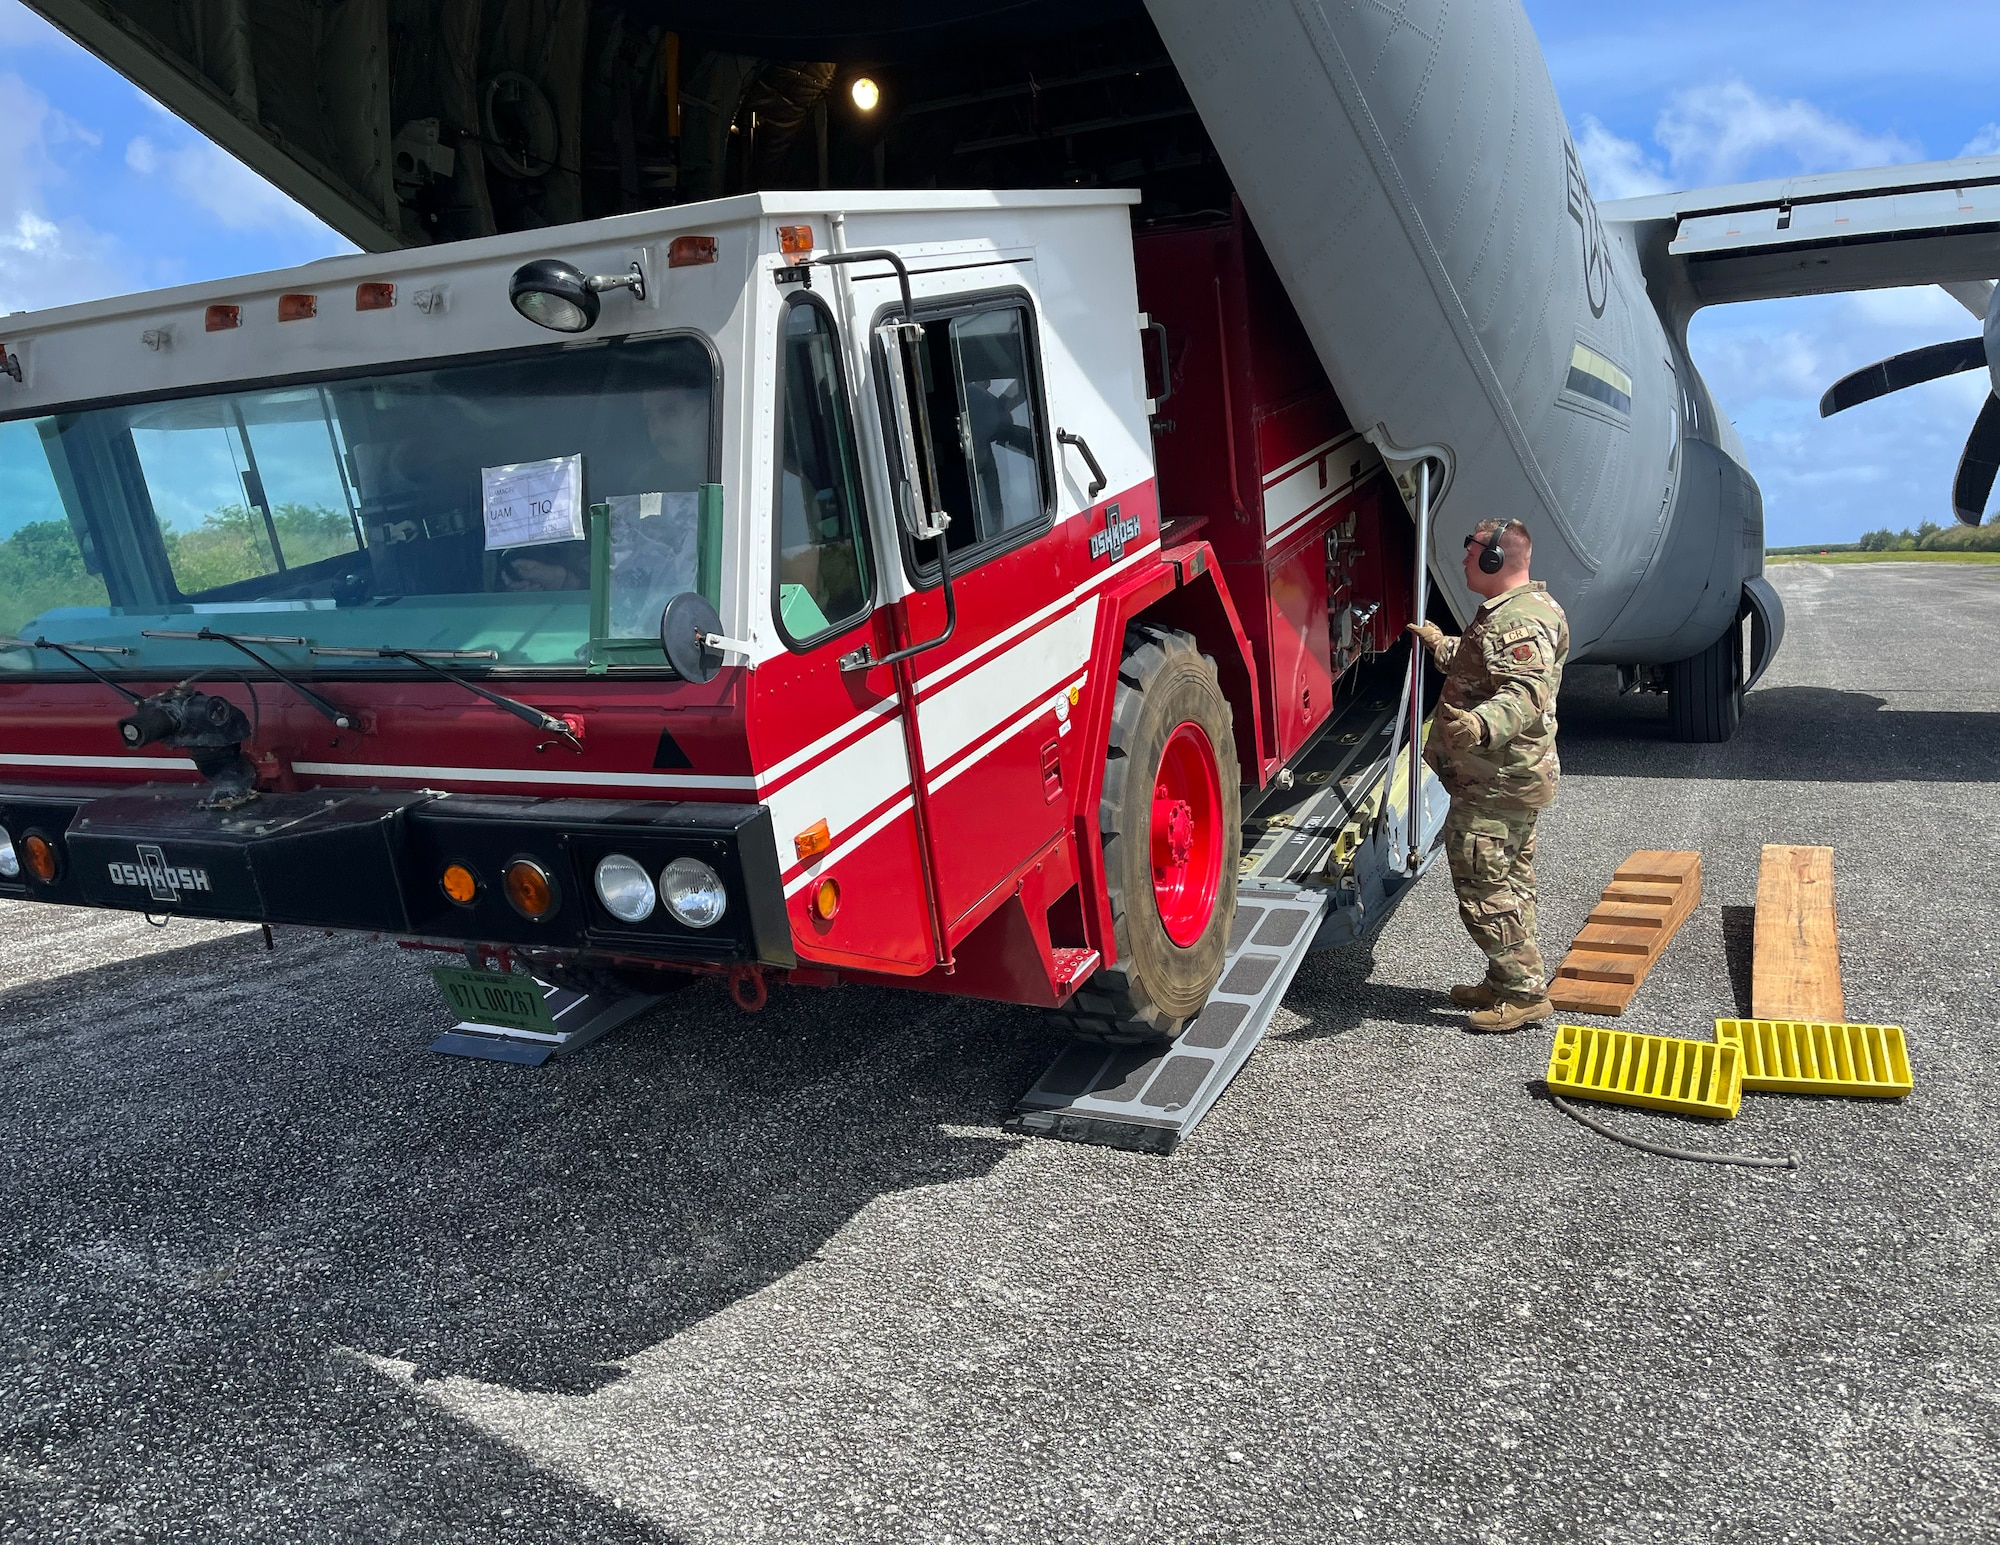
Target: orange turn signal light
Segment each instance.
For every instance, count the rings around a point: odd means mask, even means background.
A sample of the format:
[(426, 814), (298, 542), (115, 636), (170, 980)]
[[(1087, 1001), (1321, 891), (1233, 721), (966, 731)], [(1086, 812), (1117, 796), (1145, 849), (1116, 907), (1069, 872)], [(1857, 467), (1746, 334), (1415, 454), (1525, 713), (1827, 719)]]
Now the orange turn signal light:
[(316, 295), (307, 293), (292, 293), (280, 296), (278, 307), (278, 321), (285, 322), (316, 317), (317, 305)]
[(31, 832), (24, 837), (20, 850), (23, 866), (34, 879), (45, 884), (54, 883), (60, 871), (60, 857), (52, 841), (40, 832)]
[(831, 844), (830, 831), (827, 821), (822, 818), (794, 837), (795, 851), (799, 860), (804, 861), (818, 857), (828, 851)]
[(477, 897), (479, 888), (477, 878), (467, 866), (453, 862), (445, 868), (440, 877), (441, 889), (449, 900), (460, 906), (470, 906)]
[(381, 282), (362, 282), (356, 286), (355, 307), (356, 311), (368, 311), (390, 309), (395, 305), (395, 287), (393, 283)]
[(704, 235), (686, 235), (673, 238), (669, 245), (668, 258), (668, 268), (674, 268), (716, 263), (717, 259), (717, 248), (716, 237)]
[(841, 898), (840, 887), (835, 879), (829, 877), (822, 880), (815, 889), (812, 906), (815, 915), (823, 921), (831, 921), (839, 911)]
[(787, 256), (799, 256), (811, 253), (814, 246), (814, 237), (811, 225), (787, 225), (778, 227), (778, 237), (781, 252)]
[(238, 328), (241, 323), (241, 307), (236, 305), (216, 304), (206, 307), (204, 325), (206, 331), (212, 332)]
[(555, 911), (558, 899), (554, 881), (544, 868), (532, 859), (522, 858), (510, 862), (503, 874), (503, 891), (515, 910), (530, 921), (543, 921)]

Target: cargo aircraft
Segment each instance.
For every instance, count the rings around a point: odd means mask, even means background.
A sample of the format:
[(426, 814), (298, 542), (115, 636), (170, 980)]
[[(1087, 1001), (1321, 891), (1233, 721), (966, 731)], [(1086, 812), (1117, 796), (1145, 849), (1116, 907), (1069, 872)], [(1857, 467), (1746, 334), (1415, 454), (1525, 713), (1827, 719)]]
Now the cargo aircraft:
[[(646, 208), (769, 189), (1133, 187), (1136, 230), (1216, 218), (1240, 199), (1346, 412), (1413, 497), (1420, 466), (1437, 507), (1431, 562), (1438, 594), (1462, 622), (1475, 604), (1461, 577), (1456, 544), (1483, 516), (1519, 517), (1535, 532), (1535, 565), (1571, 616), (1574, 661), (1617, 664), (1632, 687), (1666, 692), (1679, 739), (1726, 740), (1783, 635), (1782, 607), (1764, 578), (1762, 501), (1740, 442), (1687, 354), (1687, 321), (1703, 305), (1866, 287), (1942, 284), (1983, 321), (1983, 335), (1886, 360), (1833, 386), (1824, 412), (1952, 371), (2000, 368), (2000, 157), (1803, 177), (1600, 204), (1594, 199), (1534, 34), (1517, 0), (1372, 4), (1297, 0), (860, 0), (839, 6), (709, 0), (28, 0), (32, 8), (366, 250), (381, 250), (547, 227)], [(1959, 520), (1978, 523), (2000, 459), (2000, 402), (1990, 398), (1971, 432), (1952, 497)]]

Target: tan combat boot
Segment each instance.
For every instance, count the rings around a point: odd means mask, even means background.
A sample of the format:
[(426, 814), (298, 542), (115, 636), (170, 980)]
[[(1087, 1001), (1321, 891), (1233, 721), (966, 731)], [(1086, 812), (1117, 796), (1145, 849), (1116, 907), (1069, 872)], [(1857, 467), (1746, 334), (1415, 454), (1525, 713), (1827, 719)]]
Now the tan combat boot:
[(1550, 1017), (1554, 1012), (1551, 1002), (1545, 996), (1527, 1003), (1497, 1002), (1491, 1007), (1468, 1015), (1467, 1024), (1469, 1030), (1478, 1033), (1508, 1033)]
[(1499, 1002), (1497, 991), (1488, 983), (1483, 981), (1473, 985), (1454, 985), (1449, 992), (1450, 999), (1457, 1006), (1469, 1009), (1490, 1009)]

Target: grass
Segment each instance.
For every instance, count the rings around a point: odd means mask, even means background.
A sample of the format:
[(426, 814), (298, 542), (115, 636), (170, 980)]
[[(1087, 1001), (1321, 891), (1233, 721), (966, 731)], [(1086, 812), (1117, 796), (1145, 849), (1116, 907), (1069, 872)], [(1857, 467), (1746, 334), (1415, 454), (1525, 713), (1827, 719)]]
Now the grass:
[(1805, 563), (1837, 564), (1875, 562), (1962, 563), (2000, 563), (2000, 551), (1958, 550), (1908, 550), (1904, 551), (1831, 551), (1815, 554), (1766, 554), (1766, 565)]

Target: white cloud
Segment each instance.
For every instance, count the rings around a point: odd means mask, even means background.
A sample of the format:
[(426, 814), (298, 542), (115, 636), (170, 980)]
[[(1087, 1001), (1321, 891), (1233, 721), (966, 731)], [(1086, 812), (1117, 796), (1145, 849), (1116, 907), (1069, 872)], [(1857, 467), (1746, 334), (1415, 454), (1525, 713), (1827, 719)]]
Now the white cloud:
[(219, 225), (228, 230), (283, 229), (326, 230), (322, 223), (307, 210), (212, 142), (197, 137), (178, 147), (164, 149), (147, 136), (136, 136), (126, 145), (126, 166), (143, 176), (163, 176), (183, 199), (212, 216)]
[(1921, 159), (1921, 148), (1893, 134), (1870, 134), (1827, 113), (1806, 100), (1766, 97), (1738, 78), (1676, 92), (1654, 126), (1654, 139), (1667, 153), (1673, 172), (1693, 185), (1740, 181), (1753, 177), (1837, 170), (1901, 163)]
[(43, 188), (61, 175), (49, 152), (49, 145), (68, 139), (89, 140), (88, 131), (53, 110), (41, 95), (12, 74), (0, 76), (0, 311), (38, 309), (112, 293), (120, 286), (113, 242), (81, 220), (53, 220), (48, 212)]
[(1964, 147), (1960, 152), (1960, 156), (1984, 156), (2000, 154), (2000, 123), (1989, 123), (1976, 134)]
[(1593, 196), (1602, 202), (1673, 190), (1673, 185), (1660, 164), (1648, 157), (1639, 143), (1616, 136), (1597, 117), (1585, 115), (1577, 146)]

